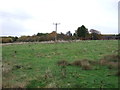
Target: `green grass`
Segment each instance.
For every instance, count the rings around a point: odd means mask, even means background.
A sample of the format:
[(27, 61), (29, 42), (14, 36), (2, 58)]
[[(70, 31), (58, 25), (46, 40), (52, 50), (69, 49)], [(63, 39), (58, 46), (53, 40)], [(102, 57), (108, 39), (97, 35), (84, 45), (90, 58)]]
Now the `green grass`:
[(76, 60), (85, 59), (96, 61), (97, 61), (105, 55), (113, 54), (117, 54), (118, 46), (118, 41), (116, 40), (93, 40), (91, 41), (85, 41), (68, 43), (48, 44), (41, 44), (39, 43), (35, 44), (35, 43), (19, 45), (13, 45), (3, 46), (2, 49), (2, 60), (4, 69), (3, 74), (3, 87), (18, 88), (18, 87), (25, 88), (101, 88), (118, 88), (118, 77), (114, 75), (117, 70), (115, 69), (108, 69), (107, 66), (94, 65), (92, 70), (82, 70), (81, 67), (71, 66), (66, 66), (64, 69), (66, 70), (65, 74), (65, 78), (62, 74), (61, 68), (63, 67), (57, 65), (57, 62), (61, 60), (65, 60), (71, 63), (72, 62)]

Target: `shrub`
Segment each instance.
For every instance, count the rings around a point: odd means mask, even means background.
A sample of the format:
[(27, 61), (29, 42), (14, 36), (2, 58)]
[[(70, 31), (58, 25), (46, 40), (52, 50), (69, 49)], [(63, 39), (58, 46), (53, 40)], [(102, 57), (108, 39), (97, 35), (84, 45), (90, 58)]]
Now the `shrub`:
[(13, 42), (12, 38), (5, 37), (7, 38), (2, 38), (2, 43), (12, 43)]

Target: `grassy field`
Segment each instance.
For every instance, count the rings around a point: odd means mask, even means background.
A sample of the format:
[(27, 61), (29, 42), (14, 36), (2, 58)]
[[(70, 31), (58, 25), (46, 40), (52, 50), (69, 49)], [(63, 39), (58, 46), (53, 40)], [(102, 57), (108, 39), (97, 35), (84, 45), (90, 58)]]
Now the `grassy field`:
[[(118, 88), (118, 77), (116, 74), (118, 69), (114, 68), (110, 68), (106, 65), (102, 65), (98, 63), (101, 59), (105, 57), (105, 56), (109, 58), (109, 54), (110, 55), (112, 56), (117, 55), (118, 49), (118, 41), (116, 40), (94, 40), (90, 41), (84, 41), (67, 43), (47, 44), (41, 44), (39, 43), (35, 44), (35, 43), (19, 45), (11, 45), (3, 46), (2, 49), (2, 53), (3, 73), (3, 87), (16, 88)], [(90, 69), (84, 69), (80, 66), (76, 64), (75, 66), (74, 62), (77, 61), (83, 60), (86, 59), (90, 62), (90, 61), (95, 63), (89, 63), (91, 68), (87, 67)], [(70, 64), (66, 64), (62, 63), (62, 65), (60, 65), (61, 61), (62, 61)]]

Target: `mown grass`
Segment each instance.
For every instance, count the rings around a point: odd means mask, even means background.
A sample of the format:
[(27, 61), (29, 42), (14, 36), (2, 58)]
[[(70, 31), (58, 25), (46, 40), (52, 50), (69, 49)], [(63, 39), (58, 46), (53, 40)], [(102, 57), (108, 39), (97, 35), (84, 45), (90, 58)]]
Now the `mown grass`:
[(75, 66), (73, 65), (69, 65), (61, 66), (57, 64), (59, 61), (64, 60), (69, 63), (73, 63), (74, 61), (79, 60), (87, 59), (91, 61), (99, 62), (100, 59), (107, 55), (116, 55), (118, 52), (118, 41), (116, 40), (93, 40), (91, 41), (86, 41), (67, 43), (47, 44), (33, 43), (29, 44), (17, 45), (13, 45), (3, 46), (2, 48), (2, 52), (3, 72), (3, 87), (14, 88), (118, 88), (118, 76), (115, 75), (117, 71), (117, 69), (109, 69), (107, 66), (98, 64), (92, 65), (92, 69), (88, 70), (83, 70), (82, 67)]

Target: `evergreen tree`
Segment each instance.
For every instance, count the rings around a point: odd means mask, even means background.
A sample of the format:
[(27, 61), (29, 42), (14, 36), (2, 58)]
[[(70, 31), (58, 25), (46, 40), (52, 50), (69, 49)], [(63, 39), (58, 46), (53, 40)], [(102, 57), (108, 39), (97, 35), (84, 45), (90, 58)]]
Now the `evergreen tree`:
[(82, 39), (86, 39), (88, 37), (89, 33), (87, 28), (83, 25), (80, 27), (79, 26), (76, 32), (77, 36), (81, 38)]

